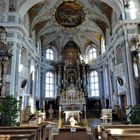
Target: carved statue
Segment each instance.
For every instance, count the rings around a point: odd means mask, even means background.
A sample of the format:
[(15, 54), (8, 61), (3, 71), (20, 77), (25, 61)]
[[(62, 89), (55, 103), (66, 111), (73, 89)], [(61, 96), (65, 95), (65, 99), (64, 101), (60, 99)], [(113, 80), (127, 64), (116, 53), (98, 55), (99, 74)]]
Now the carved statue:
[(75, 120), (73, 116), (68, 120), (70, 121), (70, 125), (73, 126), (75, 126), (75, 124), (78, 124), (76, 120)]
[(30, 95), (25, 92), (25, 87), (27, 83), (27, 80), (23, 80), (21, 84), (20, 97), (21, 95), (21, 110), (25, 110), (25, 109), (27, 106), (27, 96), (28, 96)]
[(48, 111), (50, 116), (48, 117), (51, 119), (53, 119), (53, 115), (54, 111), (52, 108), (52, 105), (50, 105), (50, 107)]

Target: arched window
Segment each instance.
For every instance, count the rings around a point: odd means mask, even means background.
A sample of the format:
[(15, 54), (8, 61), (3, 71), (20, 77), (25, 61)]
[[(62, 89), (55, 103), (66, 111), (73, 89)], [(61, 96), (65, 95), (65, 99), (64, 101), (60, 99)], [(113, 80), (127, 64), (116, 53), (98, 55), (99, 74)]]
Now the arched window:
[(129, 5), (130, 11), (130, 17), (132, 20), (137, 18), (136, 11), (136, 3), (137, 2), (131, 1), (129, 3), (130, 7)]
[(102, 55), (105, 51), (105, 42), (104, 37), (101, 37), (101, 53)]
[(91, 48), (90, 49), (88, 53), (89, 59), (90, 60), (92, 60), (97, 58), (97, 50), (93, 47)]
[(54, 84), (55, 86), (54, 81), (54, 74), (51, 72), (47, 72), (46, 74), (45, 87), (45, 94), (46, 98), (50, 98), (54, 97)]
[(98, 97), (99, 95), (99, 86), (98, 77), (98, 73), (96, 71), (92, 71), (90, 75), (90, 86), (91, 96), (94, 97)]
[(46, 59), (53, 60), (54, 60), (54, 51), (53, 50), (49, 48), (49, 49), (46, 50)]
[(133, 63), (133, 69), (135, 78), (139, 77), (138, 70), (138, 66), (135, 60)]

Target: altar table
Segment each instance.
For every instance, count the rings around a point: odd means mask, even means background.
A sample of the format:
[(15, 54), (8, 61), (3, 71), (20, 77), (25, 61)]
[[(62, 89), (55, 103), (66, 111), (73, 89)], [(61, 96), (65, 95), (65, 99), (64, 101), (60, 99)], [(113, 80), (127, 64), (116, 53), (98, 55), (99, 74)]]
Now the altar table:
[(66, 110), (68, 111), (64, 111), (65, 117), (65, 121), (68, 122), (68, 118), (69, 120), (71, 116), (72, 116), (77, 119), (78, 122), (80, 122), (80, 115), (82, 112), (78, 110)]

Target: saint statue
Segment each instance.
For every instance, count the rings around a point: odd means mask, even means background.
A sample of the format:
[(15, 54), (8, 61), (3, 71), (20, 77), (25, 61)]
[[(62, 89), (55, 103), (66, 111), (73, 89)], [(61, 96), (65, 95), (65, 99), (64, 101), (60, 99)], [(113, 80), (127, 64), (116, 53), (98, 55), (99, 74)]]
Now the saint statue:
[(48, 117), (51, 119), (53, 119), (53, 115), (54, 111), (52, 108), (52, 104), (50, 104), (50, 107), (48, 111), (50, 116)]
[(70, 121), (70, 125), (72, 126), (76, 126), (74, 125), (77, 124), (77, 122), (73, 116), (68, 120)]
[(23, 80), (21, 84), (20, 96), (21, 98), (21, 110), (25, 110), (25, 109), (27, 106), (27, 99), (28, 101), (27, 97), (30, 95), (25, 92), (25, 87), (27, 83), (27, 80)]

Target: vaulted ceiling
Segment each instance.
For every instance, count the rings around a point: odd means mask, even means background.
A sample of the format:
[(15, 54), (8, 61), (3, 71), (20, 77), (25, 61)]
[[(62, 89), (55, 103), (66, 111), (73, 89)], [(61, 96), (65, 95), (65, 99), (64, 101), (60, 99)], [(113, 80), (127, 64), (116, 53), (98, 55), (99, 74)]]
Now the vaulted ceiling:
[(37, 4), (30, 8), (28, 12), (30, 17), (31, 23), (31, 29), (36, 31), (37, 37), (37, 38), (41, 38), (44, 47), (51, 43), (56, 45), (61, 48), (62, 48), (66, 45), (68, 41), (72, 40), (73, 41), (78, 45), (82, 52), (88, 44), (92, 42), (93, 43), (98, 47), (100, 46), (100, 40), (101, 36), (105, 36), (106, 28), (110, 29), (111, 21), (111, 17), (113, 9), (108, 5), (105, 3), (98, 0), (91, 1), (83, 0), (69, 0), (65, 1), (59, 0), (50, 0), (52, 1), (47, 1), (41, 2)]

